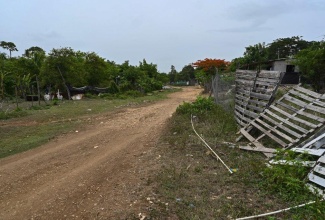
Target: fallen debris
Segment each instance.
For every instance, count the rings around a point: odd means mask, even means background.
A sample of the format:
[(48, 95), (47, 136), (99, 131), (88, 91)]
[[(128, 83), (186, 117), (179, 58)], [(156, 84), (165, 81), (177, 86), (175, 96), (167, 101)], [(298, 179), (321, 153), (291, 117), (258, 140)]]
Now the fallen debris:
[(313, 192), (317, 194), (320, 194), (325, 200), (325, 155), (321, 156), (323, 157), (320, 157), (316, 164), (308, 175), (308, 177), (309, 183), (307, 183), (307, 187)]
[[(248, 217), (238, 218), (235, 220), (244, 220), (258, 218), (272, 215), (287, 211), (291, 210), (291, 209), (303, 207), (307, 205), (313, 204), (317, 201), (313, 201), (303, 204), (295, 206), (288, 208), (275, 211), (271, 212), (258, 215), (250, 216)], [(322, 199), (321, 201), (323, 201)]]
[(325, 94), (322, 95), (311, 91), (299, 86), (297, 86), (292, 89), (276, 102), (266, 109), (244, 127), (240, 129), (240, 133), (250, 141), (255, 147), (248, 146), (241, 149), (264, 152), (268, 149), (274, 149), (265, 147), (262, 143), (266, 136), (267, 139), (285, 149), (291, 148), (302, 140), (311, 135), (324, 125), (325, 119)]

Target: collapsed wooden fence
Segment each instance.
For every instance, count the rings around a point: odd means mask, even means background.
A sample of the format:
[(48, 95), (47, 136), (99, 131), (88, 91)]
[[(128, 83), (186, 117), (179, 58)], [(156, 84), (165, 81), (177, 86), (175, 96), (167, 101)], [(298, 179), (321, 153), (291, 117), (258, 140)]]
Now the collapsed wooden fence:
[(276, 92), (284, 74), (277, 71), (270, 71), (262, 70), (259, 74), (255, 71), (243, 70), (236, 70), (236, 86), (235, 109), (235, 116), (237, 123), (241, 126), (245, 126), (252, 120), (257, 117), (259, 113), (263, 112), (265, 108), (267, 108), (273, 100)]
[[(300, 141), (308, 137), (316, 130), (324, 125), (325, 119), (325, 96), (311, 91), (299, 86), (296, 86), (287, 93), (281, 98), (262, 112), (256, 118), (252, 120), (244, 127), (240, 129), (240, 133), (250, 141), (254, 146), (241, 147), (244, 149), (264, 152), (267, 156), (271, 156), (267, 153), (275, 152), (275, 149), (264, 146), (264, 143), (286, 149), (292, 147)], [(265, 141), (265, 137), (270, 138)]]

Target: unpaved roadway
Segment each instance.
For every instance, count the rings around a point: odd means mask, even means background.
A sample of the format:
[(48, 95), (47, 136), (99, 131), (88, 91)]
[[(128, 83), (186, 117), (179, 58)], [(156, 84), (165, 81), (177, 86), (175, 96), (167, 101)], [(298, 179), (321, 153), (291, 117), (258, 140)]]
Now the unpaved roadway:
[(126, 108), (114, 114), (109, 113), (93, 116), (94, 123), (85, 127), (79, 131), (63, 135), (38, 148), (2, 159), (0, 159), (0, 219), (118, 219), (125, 218), (130, 211), (136, 207), (139, 197), (145, 195), (139, 195), (142, 189), (146, 187), (145, 183), (147, 172), (145, 168), (148, 161), (141, 161), (141, 156), (153, 147), (160, 136), (166, 122), (174, 112), (178, 105), (185, 101), (193, 101), (201, 90), (193, 87), (185, 87), (183, 91), (170, 94), (169, 98), (146, 106)]

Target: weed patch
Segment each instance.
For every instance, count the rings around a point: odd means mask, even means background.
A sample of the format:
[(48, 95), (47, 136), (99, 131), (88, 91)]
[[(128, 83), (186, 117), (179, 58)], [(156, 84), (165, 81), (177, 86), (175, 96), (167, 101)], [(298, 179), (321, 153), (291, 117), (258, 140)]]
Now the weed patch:
[[(267, 219), (324, 219), (324, 204), (314, 195), (307, 191), (304, 185), (304, 178), (309, 169), (299, 166), (277, 166), (273, 168), (267, 168), (265, 157), (259, 153), (243, 151), (236, 148), (231, 148), (224, 142), (234, 142), (238, 128), (235, 122), (232, 112), (225, 111), (221, 106), (211, 105), (212, 99), (199, 97), (195, 102), (181, 104), (171, 119), (165, 134), (157, 145), (157, 154), (161, 155), (161, 169), (149, 179), (152, 180), (147, 183), (155, 189), (152, 197), (156, 197), (161, 203), (152, 204), (149, 208), (149, 218), (158, 219), (231, 219), (265, 213), (301, 204), (314, 200), (319, 200), (315, 204), (281, 213)], [(211, 155), (193, 132), (190, 120), (191, 114), (195, 115), (194, 124), (197, 131), (202, 136), (229, 167), (238, 171), (233, 174), (229, 174), (222, 164)], [(291, 152), (279, 152), (279, 157), (291, 160), (296, 159), (296, 155), (291, 155)], [(301, 160), (308, 160), (307, 156), (300, 156)]]

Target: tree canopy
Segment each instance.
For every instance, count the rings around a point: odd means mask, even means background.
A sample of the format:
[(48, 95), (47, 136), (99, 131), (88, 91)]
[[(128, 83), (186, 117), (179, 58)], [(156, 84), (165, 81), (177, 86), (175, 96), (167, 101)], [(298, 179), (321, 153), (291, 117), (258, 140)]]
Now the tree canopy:
[[(36, 45), (25, 50), (21, 57), (13, 57), (8, 59), (6, 53), (0, 53), (0, 94), (2, 98), (5, 94), (11, 96), (15, 95), (15, 88), (18, 88), (19, 95), (33, 93), (30, 88), (35, 82), (36, 78), (39, 79), (41, 90), (46, 91), (59, 89), (64, 92), (66, 85), (77, 87), (89, 86), (107, 88), (107, 91), (114, 92), (125, 92), (131, 90), (136, 90), (142, 92), (150, 92), (154, 90), (161, 89), (163, 84), (169, 82), (167, 74), (159, 72), (156, 64), (150, 63), (144, 59), (139, 62), (139, 66), (130, 65), (128, 60), (121, 64), (117, 64), (113, 61), (107, 60), (94, 52), (90, 52), (76, 51), (70, 47), (58, 48), (53, 48), (48, 54), (41, 48)], [(1, 41), (1, 48), (11, 51), (18, 51), (14, 43)], [(30, 82), (24, 84), (24, 90), (21, 82)]]
[(12, 51), (18, 51), (18, 50), (15, 44), (12, 42), (1, 41), (0, 43), (0, 47), (2, 47), (4, 49), (9, 50), (10, 54), (9, 58), (10, 57), (11, 58)]

